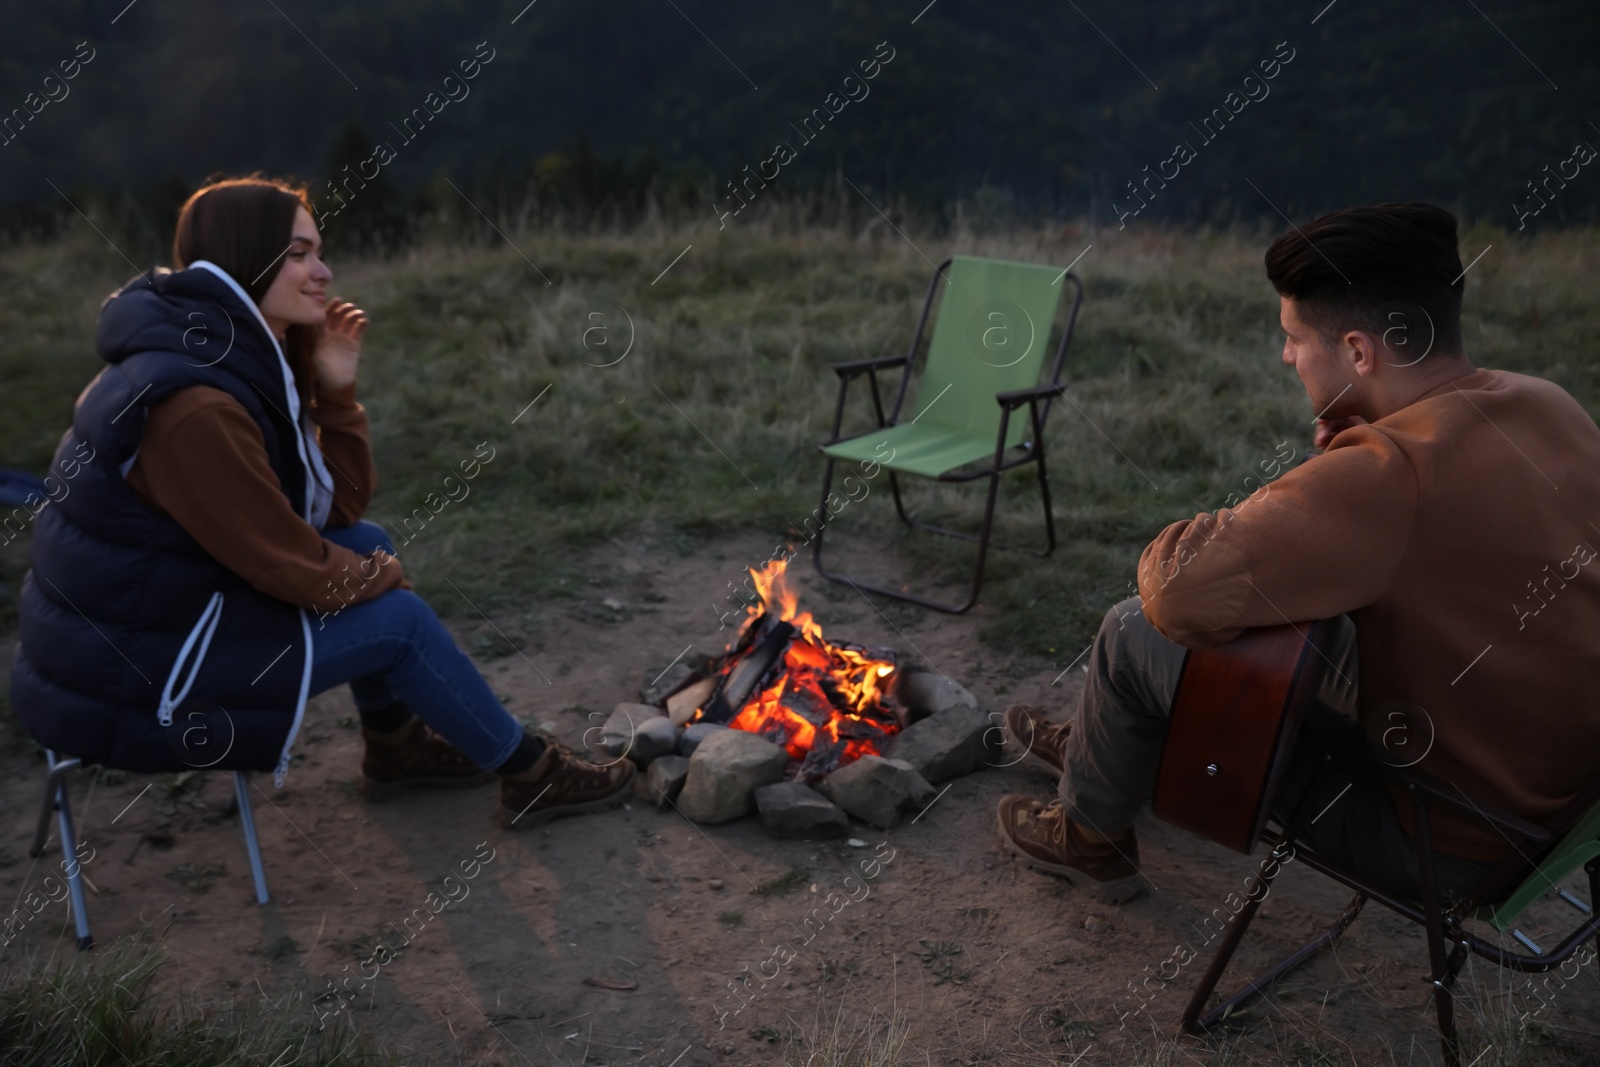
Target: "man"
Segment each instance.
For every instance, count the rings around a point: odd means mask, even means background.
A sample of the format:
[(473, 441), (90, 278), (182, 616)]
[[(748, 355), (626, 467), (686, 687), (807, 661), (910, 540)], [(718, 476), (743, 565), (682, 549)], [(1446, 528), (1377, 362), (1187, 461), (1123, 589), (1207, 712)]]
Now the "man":
[[(1138, 594), (1109, 611), (1094, 644), (1077, 717), (1058, 725), (1020, 704), (1005, 713), (1008, 737), (1060, 772), (1059, 798), (1048, 804), (1013, 794), (997, 809), (1001, 842), (1030, 866), (1065, 877), (1109, 902), (1126, 900), (1141, 889), (1133, 819), (1156, 779), (1184, 651), (1226, 643), (1247, 628), (1341, 617), (1341, 635), (1279, 796), (1281, 813), (1303, 799), (1327, 739), (1383, 739), (1379, 755), (1395, 765), (1414, 765), (1482, 800), (1535, 822), (1553, 814), (1600, 772), (1600, 561), (1600, 430), (1581, 406), (1559, 386), (1534, 377), (1473, 367), (1459, 329), (1464, 281), (1453, 215), (1432, 205), (1412, 203), (1342, 209), (1276, 239), (1265, 255), (1268, 276), (1280, 296), (1285, 362), (1295, 369), (1318, 416), (1315, 445), (1326, 450), (1231, 508), (1169, 525), (1142, 553)], [(1311, 804), (1328, 806), (1299, 837), (1318, 852), (1354, 867), (1395, 893), (1419, 895), (1409, 817), (1383, 785), (1331, 774)], [(1511, 852), (1509, 842), (1474, 824), (1438, 816), (1433, 823), (1444, 892), (1464, 894)]]

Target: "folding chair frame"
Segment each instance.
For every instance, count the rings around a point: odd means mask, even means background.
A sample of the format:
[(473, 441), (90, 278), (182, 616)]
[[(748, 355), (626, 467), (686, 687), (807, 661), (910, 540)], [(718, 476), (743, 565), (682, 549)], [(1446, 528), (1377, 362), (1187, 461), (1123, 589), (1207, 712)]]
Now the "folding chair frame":
[[(67, 773), (81, 766), (82, 761), (74, 756), (59, 760), (53, 751), (45, 750), (47, 765), (45, 788), (33, 843), (28, 853), (33, 859), (41, 856), (48, 842), (51, 811), (56, 813), (63, 853), (68, 861), (64, 866), (79, 950), (86, 950), (94, 945), (88, 921), (80, 866), (75, 860), (77, 853), (77, 837), (71, 810), (66, 781)], [(269, 898), (249, 794), (248, 772), (234, 771), (234, 786), (240, 821), (258, 904), (268, 904)]]
[[(1213, 959), (1184, 1011), (1183, 1030), (1195, 1034), (1210, 1030), (1307, 959), (1333, 944), (1356, 919), (1367, 900), (1373, 900), (1424, 928), (1429, 950), (1432, 994), (1445, 1064), (1460, 1067), (1460, 1049), (1454, 1014), (1454, 985), (1470, 951), (1505, 968), (1527, 973), (1549, 971), (1564, 964), (1589, 938), (1600, 938), (1600, 857), (1584, 863), (1592, 899), (1585, 920), (1550, 952), (1534, 955), (1512, 952), (1465, 929), (1463, 923), (1484, 904), (1497, 898), (1533, 872), (1521, 850), (1494, 870), (1460, 901), (1447, 907), (1441, 902), (1429, 812), (1436, 806), (1536, 846), (1541, 857), (1560, 835), (1472, 799), (1416, 769), (1392, 769), (1367, 753), (1365, 760), (1328, 753), (1312, 787), (1279, 833), (1268, 830), (1261, 837), (1273, 846), (1273, 869), (1262, 869), (1258, 886), (1229, 925)], [(1422, 904), (1375, 889), (1356, 875), (1291, 843), (1322, 780), (1334, 766), (1398, 780), (1410, 795), (1415, 820)], [(1266, 895), (1277, 869), (1291, 857), (1356, 891), (1351, 903), (1331, 925), (1207, 1012), (1204, 1008)], [(1579, 818), (1595, 798), (1586, 794), (1557, 817), (1558, 824), (1575, 810)]]
[[(1045, 522), (1046, 547), (1042, 550), (995, 541), (993, 545), (1044, 558), (1056, 548), (1056, 540), (1046, 464), (1043, 432), (1053, 397), (1066, 395), (1060, 377), (1084, 292), (1081, 279), (1067, 271), (1062, 276), (1074, 286), (1074, 295), (1050, 368), (1049, 381), (1028, 388), (995, 394), (1001, 413), (995, 453), (988, 466), (975, 470), (956, 470), (939, 475), (937, 482), (960, 483), (989, 478), (984, 518), (977, 535), (921, 521), (906, 513), (896, 472), (889, 471), (889, 481), (898, 517), (906, 526), (978, 544), (969, 597), (959, 604), (938, 601), (876, 583), (828, 571), (822, 560), (827, 519), (817, 528), (812, 563), (821, 577), (946, 613), (963, 614), (978, 601), (991, 534), (1000, 478), (1005, 471), (1030, 463), (1036, 464)], [(910, 381), (912, 365), (925, 331), (939, 283), (953, 259), (947, 257), (934, 271), (907, 354), (833, 364), (840, 385), (830, 437), (823, 447), (862, 435), (839, 436), (849, 387), (859, 375), (867, 374), (879, 429), (897, 425)], [(1006, 442), (1011, 414), (1024, 405), (1028, 407), (1033, 439), (1015, 448), (1008, 459)], [(902, 374), (892, 409), (886, 417), (876, 372), (898, 367)], [(836, 460), (827, 456), (821, 495), (821, 509), (825, 517)]]

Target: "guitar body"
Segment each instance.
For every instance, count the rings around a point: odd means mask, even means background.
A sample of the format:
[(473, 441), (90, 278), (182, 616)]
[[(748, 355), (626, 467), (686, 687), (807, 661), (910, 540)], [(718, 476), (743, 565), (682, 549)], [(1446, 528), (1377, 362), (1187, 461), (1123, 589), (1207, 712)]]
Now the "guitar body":
[(1251, 629), (1226, 644), (1213, 649), (1188, 652), (1171, 709), (1169, 730), (1154, 792), (1154, 812), (1158, 818), (1247, 855), (1259, 841), (1282, 775), (1294, 748), (1303, 711), (1329, 664), (1327, 657), (1336, 628), (1334, 619), (1311, 623)]

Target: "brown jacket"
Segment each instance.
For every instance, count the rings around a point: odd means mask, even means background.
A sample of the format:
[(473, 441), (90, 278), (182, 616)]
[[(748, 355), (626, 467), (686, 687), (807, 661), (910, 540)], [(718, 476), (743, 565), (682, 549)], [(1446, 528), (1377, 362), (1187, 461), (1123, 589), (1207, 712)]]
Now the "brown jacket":
[[(260, 592), (324, 614), (409, 585), (399, 560), (383, 552), (366, 557), (326, 540), (291, 506), (271, 468), (260, 429), (241, 405), (223, 391), (202, 385), (180, 390), (150, 409), (136, 459), (127, 476), (127, 482), (148, 506), (173, 518), (205, 551)], [(317, 387), (310, 408), (319, 445), (335, 485), (329, 527), (347, 526), (361, 519), (377, 483), (366, 416), (352, 385), (339, 391)]]
[[(1553, 382), (1480, 368), (1374, 424), (1342, 431), (1323, 454), (1291, 469), (1237, 506), (1170, 525), (1144, 550), (1138, 571), (1145, 616), (1169, 639), (1192, 648), (1214, 647), (1249, 627), (1351, 614), (1358, 631), (1358, 707), (1362, 720), (1399, 700), (1420, 703), (1432, 725), (1433, 747), (1417, 766), (1476, 796), (1534, 821), (1551, 815), (1600, 773), (1600, 504), (1600, 428), (1574, 399)], [(1469, 859), (1492, 859), (1507, 854), (1506, 842), (1459, 824), (1437, 826), (1440, 849)]]

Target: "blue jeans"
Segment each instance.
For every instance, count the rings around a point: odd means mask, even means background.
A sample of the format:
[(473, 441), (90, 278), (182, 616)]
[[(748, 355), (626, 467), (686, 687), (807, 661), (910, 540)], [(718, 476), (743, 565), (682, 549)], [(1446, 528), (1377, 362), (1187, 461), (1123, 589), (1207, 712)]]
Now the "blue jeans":
[[(411, 591), (398, 589), (316, 618), (310, 692), (314, 695), (348, 682), (357, 709), (373, 711), (401, 700), (419, 717), (480, 767), (493, 770), (511, 756), (523, 737), (523, 728), (504, 708), (469, 658), (458, 648), (429, 605)], [(324, 539), (365, 555), (380, 547), (392, 553), (395, 548), (382, 527), (363, 520), (349, 527), (322, 529)]]

